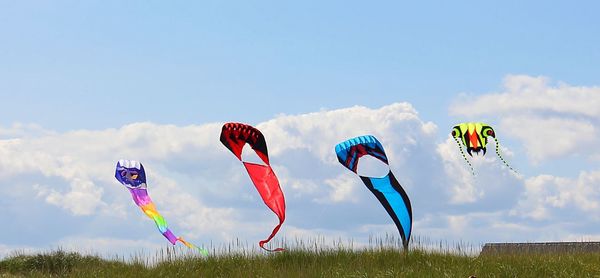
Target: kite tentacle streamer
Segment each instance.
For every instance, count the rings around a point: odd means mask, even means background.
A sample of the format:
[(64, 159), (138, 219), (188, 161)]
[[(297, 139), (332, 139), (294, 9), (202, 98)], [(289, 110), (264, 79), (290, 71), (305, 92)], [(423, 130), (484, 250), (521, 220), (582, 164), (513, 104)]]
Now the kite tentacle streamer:
[[(279, 222), (274, 228), (268, 238), (259, 242), (259, 246), (265, 250), (270, 251), (283, 251), (283, 248), (267, 249), (264, 245), (270, 241), (277, 233), (285, 220), (285, 199), (278, 180), (273, 170), (270, 165), (265, 138), (259, 130), (249, 125), (238, 123), (226, 123), (223, 127), (220, 137), (220, 141), (242, 162), (246, 169), (252, 182), (259, 193), (264, 203), (277, 215)], [(241, 156), (243, 148), (246, 143), (252, 148), (265, 164), (264, 165), (243, 161)]]
[[(382, 205), (392, 219), (398, 230), (402, 240), (405, 251), (408, 247), (412, 230), (412, 210), (410, 201), (407, 194), (395, 177), (390, 169), (385, 177), (375, 177), (359, 176), (367, 188), (372, 192)], [(336, 145), (335, 150), (339, 162), (357, 175), (358, 160), (365, 155), (370, 155), (378, 159), (389, 166), (388, 159), (380, 142), (374, 136), (368, 135), (350, 139)]]
[(173, 245), (178, 241), (190, 248), (199, 250), (204, 255), (209, 255), (207, 250), (196, 246), (179, 237), (175, 236), (169, 228), (166, 221), (159, 212), (147, 192), (146, 183), (145, 171), (142, 164), (135, 161), (121, 160), (117, 163), (115, 176), (117, 180), (127, 187), (131, 194), (134, 202), (146, 215), (154, 221), (160, 233)]
[(459, 147), (460, 152), (462, 155), (467, 164), (469, 165), (472, 175), (475, 176), (475, 172), (474, 169), (472, 165), (466, 156), (464, 152), (460, 143), (456, 137), (454, 137), (455, 142), (456, 142)]
[(497, 139), (495, 137), (494, 139), (496, 144), (495, 148), (496, 152), (497, 155), (504, 164), (507, 167), (515, 173), (517, 173), (517, 171), (515, 170), (504, 160), (499, 151), (499, 143)]

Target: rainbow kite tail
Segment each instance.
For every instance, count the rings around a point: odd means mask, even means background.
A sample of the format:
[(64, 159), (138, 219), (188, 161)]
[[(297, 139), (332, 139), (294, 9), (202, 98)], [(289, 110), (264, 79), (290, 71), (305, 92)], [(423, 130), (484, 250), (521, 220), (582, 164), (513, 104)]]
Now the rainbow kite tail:
[(189, 248), (193, 249), (197, 249), (202, 255), (207, 256), (208, 256), (208, 250), (204, 249), (205, 248), (198, 247), (193, 244), (188, 242), (181, 237), (178, 237), (176, 240), (182, 243)]
[(195, 245), (185, 240), (181, 237), (177, 237), (172, 233), (170, 229), (166, 228), (164, 231), (160, 229), (160, 226), (159, 229), (165, 238), (167, 238), (169, 242), (173, 245), (176, 245), (177, 240), (178, 241), (185, 245), (187, 247), (191, 249), (195, 249), (199, 251), (202, 255), (207, 256), (208, 256), (208, 250), (198, 247)]
[(177, 241), (181, 242), (186, 246), (192, 249), (196, 249), (200, 251), (203, 255), (207, 256), (208, 252), (206, 249), (200, 248), (186, 241), (180, 237), (175, 236), (172, 232), (168, 227), (166, 220), (160, 215), (151, 199), (148, 195), (146, 189), (130, 189), (132, 195), (135, 203), (139, 206), (146, 215), (154, 221), (159, 231), (172, 245), (176, 245)]

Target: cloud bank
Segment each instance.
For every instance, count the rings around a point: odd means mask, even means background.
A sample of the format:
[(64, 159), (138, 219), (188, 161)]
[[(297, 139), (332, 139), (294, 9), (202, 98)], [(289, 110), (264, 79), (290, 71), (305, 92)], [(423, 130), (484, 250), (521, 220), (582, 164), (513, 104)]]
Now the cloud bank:
[[(384, 210), (358, 178), (338, 163), (334, 153), (334, 145), (353, 136), (372, 134), (379, 138), (388, 154), (391, 168), (411, 198), (414, 214), (414, 234), (434, 239), (461, 240), (472, 242), (535, 240), (561, 240), (583, 235), (590, 237), (600, 233), (591, 225), (599, 211), (597, 201), (600, 185), (600, 171), (581, 172), (577, 178), (540, 174), (529, 177), (519, 176), (508, 171), (492, 153), (471, 160), (479, 175), (472, 177), (453, 140), (437, 137), (437, 124), (420, 118), (416, 109), (407, 103), (395, 103), (380, 108), (354, 107), (297, 115), (281, 115), (263, 123), (252, 123), (263, 132), (267, 141), (271, 163), (280, 180), (287, 202), (287, 217), (279, 238), (352, 238), (364, 244), (372, 236), (396, 235), (395, 228)], [(133, 204), (128, 193), (113, 177), (117, 159), (134, 159), (143, 162), (147, 172), (149, 192), (174, 233), (202, 246), (239, 239), (252, 245), (265, 238), (276, 223), (276, 217), (265, 207), (242, 166), (219, 141), (221, 123), (184, 126), (164, 125), (146, 122), (134, 123), (113, 129), (54, 132), (32, 125), (16, 125), (1, 129), (0, 152), (0, 204), (6, 211), (0, 218), (3, 223), (12, 223), (5, 230), (3, 253), (20, 248), (44, 249), (62, 246), (108, 253), (131, 252), (137, 245), (150, 251), (167, 245), (150, 220)], [(467, 117), (501, 115), (500, 129), (516, 136), (533, 162), (564, 157), (573, 152), (582, 151), (580, 144), (596, 143), (597, 108), (573, 103), (558, 108), (547, 100), (537, 101), (540, 96), (551, 95), (553, 101), (576, 99), (590, 103), (596, 100), (596, 88), (549, 87), (545, 78), (512, 76), (507, 78), (506, 92), (486, 94), (473, 98), (469, 106), (478, 107), (467, 112), (451, 106), (451, 112)], [(527, 131), (557, 140), (554, 152), (544, 152), (538, 142), (512, 129), (516, 122), (531, 124)], [(544, 135), (544, 130), (566, 123), (568, 127), (563, 136)], [(571, 133), (588, 135), (577, 144), (571, 144)], [(512, 104), (512, 98), (531, 99), (529, 104)], [(503, 146), (504, 152), (509, 160), (515, 152)]]
[(600, 141), (597, 127), (600, 122), (600, 87), (581, 87), (573, 86), (560, 82), (554, 86), (548, 78), (522, 75), (511, 75), (504, 78), (504, 92), (486, 94), (478, 96), (463, 95), (456, 103), (450, 107), (450, 114), (473, 118), (499, 118), (501, 127), (505, 134), (510, 134), (521, 141), (530, 159), (535, 163), (554, 158), (560, 158), (567, 155), (596, 156), (600, 155), (597, 146)]
[[(502, 92), (477, 95), (463, 94), (450, 109), (451, 114), (471, 119), (484, 119), (499, 123), (497, 130), (501, 130), (500, 136), (516, 140), (534, 167), (528, 171), (533, 172), (541, 165), (551, 169), (558, 169), (567, 174), (567, 177), (551, 173), (538, 172), (525, 178), (523, 186), (525, 191), (518, 195), (519, 201), (506, 218), (512, 219), (510, 225), (518, 224), (522, 227), (528, 227), (524, 233), (538, 233), (536, 240), (567, 240), (597, 238), (600, 232), (594, 225), (597, 221), (600, 184), (600, 168), (598, 162), (600, 151), (597, 147), (600, 141), (597, 127), (600, 123), (600, 87), (588, 87), (574, 86), (561, 82), (552, 83), (549, 78), (523, 75), (508, 75), (504, 81), (504, 88)], [(514, 183), (505, 185), (515, 187)]]

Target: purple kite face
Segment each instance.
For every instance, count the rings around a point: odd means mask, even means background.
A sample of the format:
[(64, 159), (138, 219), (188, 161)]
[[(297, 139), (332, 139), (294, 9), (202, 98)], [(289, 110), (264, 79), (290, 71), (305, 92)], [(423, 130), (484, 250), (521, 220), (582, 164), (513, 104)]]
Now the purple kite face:
[(132, 160), (119, 160), (116, 166), (115, 178), (124, 185), (129, 188), (146, 188), (146, 179), (145, 172), (143, 166), (140, 162)]

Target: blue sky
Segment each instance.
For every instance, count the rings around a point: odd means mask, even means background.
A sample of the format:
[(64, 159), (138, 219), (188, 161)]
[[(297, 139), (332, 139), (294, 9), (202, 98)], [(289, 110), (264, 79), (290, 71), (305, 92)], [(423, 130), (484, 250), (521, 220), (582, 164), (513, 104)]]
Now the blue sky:
[[(122, 189), (111, 181), (113, 162), (130, 154), (157, 173), (157, 191), (174, 198), (191, 198), (200, 218), (212, 211), (226, 219), (216, 230), (205, 231), (184, 221), (170, 220), (171, 225), (198, 240), (208, 238), (219, 242), (260, 224), (247, 221), (242, 209), (257, 197), (249, 189), (239, 199), (205, 188), (207, 184), (231, 185), (231, 191), (248, 189), (237, 163), (218, 142), (218, 126), (226, 121), (240, 121), (264, 127), (269, 146), (280, 163), (278, 175), (288, 182), (291, 205), (289, 235), (322, 235), (364, 238), (374, 224), (394, 232), (385, 220), (353, 230), (350, 224), (320, 220), (320, 226), (310, 221), (316, 205), (331, 208), (332, 217), (353, 207), (378, 209), (369, 196), (357, 197), (350, 194), (365, 194), (361, 184), (330, 161), (327, 148), (344, 137), (370, 133), (378, 135), (397, 162), (391, 167), (402, 175), (424, 213), (416, 214), (423, 235), (475, 242), (497, 240), (558, 240), (600, 236), (596, 218), (585, 218), (574, 224), (567, 221), (572, 213), (596, 213), (600, 154), (596, 150), (598, 141), (599, 105), (600, 23), (596, 14), (600, 7), (595, 1), (532, 1), (416, 3), (341, 1), (261, 2), (121, 1), (68, 1), (46, 2), (0, 1), (0, 150), (5, 157), (0, 164), (0, 187), (5, 195), (0, 204), (20, 216), (16, 219), (0, 218), (5, 223), (13, 223), (9, 237), (0, 244), (0, 251), (22, 248), (41, 249), (88, 240), (97, 243), (107, 239), (152, 248), (163, 243), (146, 219), (136, 215)], [(464, 175), (465, 166), (454, 145), (448, 145), (447, 134), (456, 122), (482, 120), (494, 125), (508, 158), (518, 169), (522, 176), (509, 175), (490, 152), (486, 159), (476, 160), (475, 166), (482, 176), (477, 179)], [(90, 159), (89, 167), (100, 167), (81, 178), (60, 172)], [(451, 224), (460, 221), (479, 224), (487, 234), (462, 234)], [(55, 226), (40, 237), (30, 221), (46, 227), (49, 218), (79, 228), (70, 230)], [(440, 205), (432, 205), (421, 193), (447, 182), (448, 192), (436, 197)], [(316, 159), (332, 172), (311, 177), (310, 170)], [(173, 209), (165, 196), (165, 211), (184, 218), (192, 208)], [(131, 218), (137, 221), (121, 233), (101, 223), (131, 223)], [(542, 236), (535, 226), (554, 225), (559, 232)], [(262, 236), (261, 228), (245, 233), (252, 241)], [(148, 232), (140, 243), (129, 232)], [(117, 220), (108, 211), (116, 206), (122, 209)], [(369, 222), (370, 215), (356, 213), (360, 220)], [(320, 147), (307, 148), (300, 141), (309, 141)], [(499, 235), (507, 233), (523, 234), (512, 238)], [(17, 237), (24, 230), (30, 231), (29, 237)], [(517, 230), (493, 229), (499, 225)], [(483, 211), (474, 208), (490, 203)], [(265, 213), (261, 221), (273, 220)]]
[[(14, 122), (34, 122), (49, 128), (61, 130), (96, 127), (112, 127), (135, 121), (187, 124), (243, 118), (250, 122), (265, 120), (278, 114), (306, 113), (325, 108), (340, 108), (358, 104), (374, 107), (397, 101), (408, 101), (414, 104), (422, 115), (437, 119), (445, 117), (449, 100), (459, 92), (478, 93), (497, 90), (506, 74), (544, 75), (577, 85), (594, 85), (598, 75), (599, 50), (598, 27), (595, 11), (600, 7), (592, 0), (575, 5), (567, 0), (552, 5), (544, 1), (506, 1), (501, 4), (468, 2), (437, 3), (427, 2), (404, 4), (393, 1), (369, 4), (359, 1), (303, 1), (299, 3), (280, 3), (272, 1), (204, 2), (175, 1), (168, 4), (156, 1), (66, 1), (50, 2), (4, 1), (0, 12), (1, 56), (0, 93), (11, 98), (0, 105), (0, 123), (8, 125)], [(67, 105), (69, 109), (55, 109)]]

